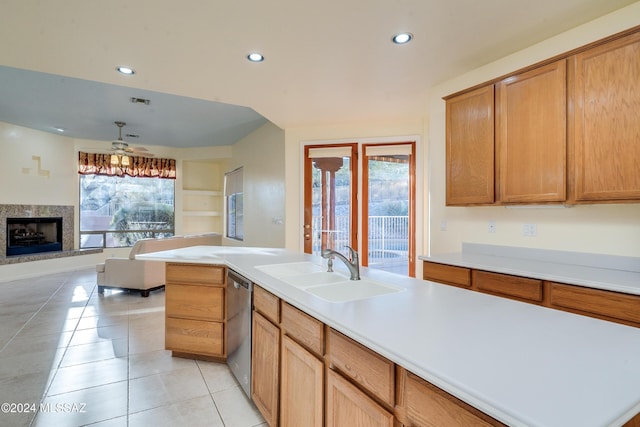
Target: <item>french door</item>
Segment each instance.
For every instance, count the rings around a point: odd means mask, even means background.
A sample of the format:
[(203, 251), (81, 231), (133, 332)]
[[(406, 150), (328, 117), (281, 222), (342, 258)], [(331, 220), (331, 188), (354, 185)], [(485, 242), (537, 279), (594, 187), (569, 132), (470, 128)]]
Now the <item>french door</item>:
[(363, 173), (362, 184), (362, 248), (362, 265), (415, 277), (415, 142), (380, 144), (363, 144), (362, 169)]
[[(358, 143), (345, 144), (306, 146), (304, 153), (304, 223), (303, 236), (305, 252), (318, 255), (325, 247), (348, 254), (344, 246), (350, 246), (359, 251), (362, 265), (412, 276), (415, 274), (415, 142), (406, 143), (368, 144), (361, 145), (362, 163), (358, 164)], [(358, 165), (362, 173), (362, 181), (358, 180)], [(362, 196), (359, 201), (359, 188)]]
[(357, 204), (357, 143), (336, 145), (305, 146), (304, 163), (304, 248), (305, 253), (320, 254), (322, 250), (327, 248), (347, 253), (344, 246), (358, 247), (357, 230), (357, 212), (354, 208)]

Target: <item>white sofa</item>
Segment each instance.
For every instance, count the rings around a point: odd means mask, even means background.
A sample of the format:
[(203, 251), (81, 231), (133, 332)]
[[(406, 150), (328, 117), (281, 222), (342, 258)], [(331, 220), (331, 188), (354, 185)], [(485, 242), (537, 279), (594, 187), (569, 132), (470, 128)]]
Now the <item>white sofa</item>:
[(165, 272), (164, 263), (139, 260), (135, 259), (136, 254), (140, 254), (174, 249), (191, 246), (221, 246), (221, 235), (217, 233), (208, 233), (199, 235), (177, 236), (160, 239), (151, 238), (138, 240), (131, 249), (128, 258), (107, 258), (104, 263), (96, 265), (98, 292), (103, 294), (105, 289), (122, 289), (132, 291), (140, 291), (143, 297), (149, 297), (149, 292), (164, 287), (165, 281)]

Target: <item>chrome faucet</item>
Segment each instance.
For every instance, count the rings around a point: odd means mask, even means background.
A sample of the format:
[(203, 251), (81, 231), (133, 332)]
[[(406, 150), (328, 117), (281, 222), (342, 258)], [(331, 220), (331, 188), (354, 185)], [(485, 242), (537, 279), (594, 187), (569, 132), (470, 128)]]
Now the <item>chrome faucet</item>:
[(348, 246), (344, 246), (350, 251), (350, 259), (347, 258), (341, 253), (331, 249), (324, 249), (321, 253), (322, 258), (328, 259), (328, 272), (333, 272), (333, 257), (336, 257), (343, 261), (347, 267), (350, 273), (350, 280), (360, 280), (359, 263), (359, 257), (356, 251), (352, 248)]

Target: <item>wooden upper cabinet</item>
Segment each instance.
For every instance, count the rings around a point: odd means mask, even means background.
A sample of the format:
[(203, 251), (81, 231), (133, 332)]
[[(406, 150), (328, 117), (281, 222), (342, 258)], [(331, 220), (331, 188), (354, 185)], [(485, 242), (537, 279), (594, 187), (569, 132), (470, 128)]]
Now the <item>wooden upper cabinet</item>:
[(488, 85), (475, 90), (446, 99), (446, 205), (494, 204), (495, 187), (494, 182), (494, 85)]
[(498, 201), (505, 203), (532, 203), (561, 202), (566, 200), (566, 60), (560, 61), (509, 77), (496, 84), (496, 144), (498, 180)]
[(575, 200), (579, 202), (640, 200), (640, 71), (640, 32), (625, 36), (569, 57), (569, 87), (574, 100), (570, 117), (570, 152), (574, 155), (573, 178), (575, 189)]

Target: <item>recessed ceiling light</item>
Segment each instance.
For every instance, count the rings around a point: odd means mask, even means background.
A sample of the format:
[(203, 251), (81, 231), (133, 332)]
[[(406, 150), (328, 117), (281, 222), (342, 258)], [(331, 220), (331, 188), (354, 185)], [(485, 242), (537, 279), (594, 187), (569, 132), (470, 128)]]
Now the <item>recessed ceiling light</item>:
[(392, 39), (393, 43), (398, 44), (405, 44), (411, 41), (414, 35), (408, 32), (402, 32), (404, 33), (399, 33), (393, 36)]
[(260, 62), (264, 61), (264, 57), (262, 54), (254, 52), (255, 53), (250, 53), (247, 57), (248, 60), (252, 62)]
[(115, 69), (120, 73), (126, 75), (131, 75), (135, 74), (135, 70), (132, 68), (124, 66), (120, 66)]
[(61, 127), (53, 127), (53, 131), (54, 130), (60, 133), (64, 133), (65, 131), (65, 129)]

